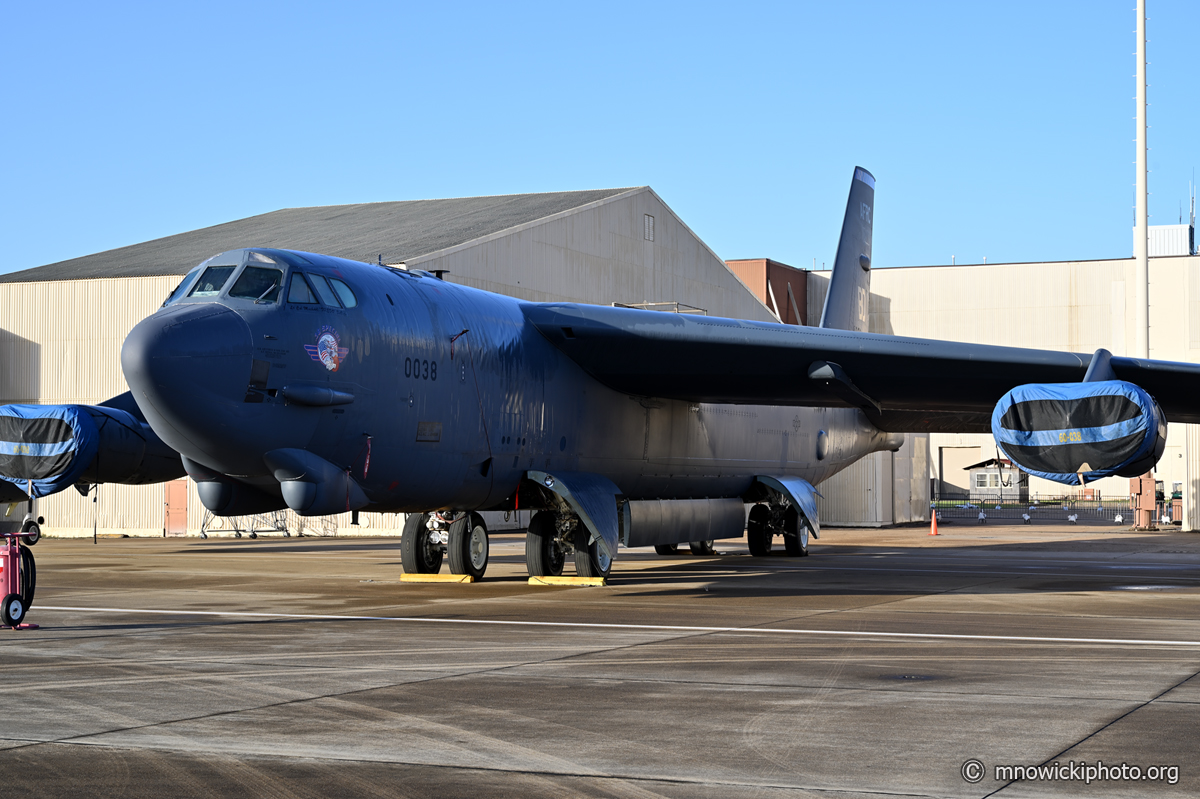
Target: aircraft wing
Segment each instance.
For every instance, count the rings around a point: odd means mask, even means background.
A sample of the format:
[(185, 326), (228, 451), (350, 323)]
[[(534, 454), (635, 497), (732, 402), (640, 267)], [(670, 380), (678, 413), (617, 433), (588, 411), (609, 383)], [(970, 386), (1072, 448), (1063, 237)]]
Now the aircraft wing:
[[(861, 407), (880, 429), (892, 432), (989, 432), (992, 409), (1004, 393), (1020, 384), (1080, 382), (1093, 355), (921, 339), (859, 332), (568, 303), (524, 304), (525, 316), (551, 343), (607, 387), (632, 395), (710, 403)], [(1156, 399), (1170, 422), (1200, 423), (1200, 364), (1113, 357), (1110, 365), (1118, 378), (1140, 385)]]

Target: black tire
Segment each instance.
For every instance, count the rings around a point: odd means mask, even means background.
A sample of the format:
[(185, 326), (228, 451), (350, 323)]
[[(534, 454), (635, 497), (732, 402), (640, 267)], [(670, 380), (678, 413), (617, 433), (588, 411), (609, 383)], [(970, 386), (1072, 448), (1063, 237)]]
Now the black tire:
[(29, 521), (22, 526), (22, 532), (27, 535), (21, 539), (26, 545), (31, 546), (35, 545), (40, 541), (41, 533), (40, 525), (34, 521)]
[(14, 593), (6, 596), (3, 601), (3, 606), (0, 610), (0, 622), (7, 627), (15, 627), (19, 625), (24, 618), (27, 608), (21, 596)]
[(787, 510), (784, 521), (785, 528), (784, 541), (786, 554), (795, 557), (805, 557), (809, 555), (809, 531), (806, 523), (802, 521), (796, 508), (792, 507)]
[(250, 532), (249, 534), (249, 538), (253, 540), (258, 538), (256, 537), (258, 537), (256, 532)]
[(654, 548), (657, 554), (664, 556), (674, 555), (679, 554), (679, 544), (663, 544), (661, 545), (655, 545)]
[(487, 568), (489, 553), (489, 542), (486, 526), (481, 516), (476, 513), (470, 513), (451, 525), (448, 549), (450, 571), (455, 574), (469, 575), (477, 580), (482, 578)]
[(706, 540), (704, 541), (697, 541), (689, 542), (689, 548), (692, 554), (698, 556), (708, 556), (715, 555), (714, 540)]
[(575, 564), (577, 577), (607, 578), (611, 570), (612, 559), (605, 555), (598, 542), (590, 544), (591, 532), (580, 522), (575, 532)]
[(429, 533), (426, 524), (430, 518), (430, 514), (408, 514), (402, 533), (401, 547), (402, 565), (405, 573), (418, 574), (436, 573), (440, 570), (443, 554), (439, 547), (429, 543)]
[(761, 557), (769, 555), (771, 552), (773, 533), (769, 526), (770, 516), (770, 510), (765, 504), (755, 504), (750, 511), (747, 526), (747, 542), (751, 556)]
[(549, 576), (558, 576), (562, 574), (565, 561), (565, 555), (557, 544), (555, 533), (555, 515), (548, 511), (539, 511), (532, 517), (527, 530), (525, 550), (528, 575), (532, 577)]
[(32, 607), (35, 593), (37, 576), (35, 559), (32, 552), (28, 547), (20, 546), (19, 551), (20, 564), (19, 587), (20, 595), (23, 601), (25, 612)]

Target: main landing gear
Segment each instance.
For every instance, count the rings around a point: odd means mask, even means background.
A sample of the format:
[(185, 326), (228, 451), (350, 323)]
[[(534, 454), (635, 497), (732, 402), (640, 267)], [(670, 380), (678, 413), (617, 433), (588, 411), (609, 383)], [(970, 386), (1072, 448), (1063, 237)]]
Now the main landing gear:
[(747, 524), (747, 538), (750, 554), (757, 557), (770, 555), (772, 551), (773, 541), (776, 536), (783, 536), (784, 552), (789, 556), (803, 557), (809, 555), (809, 529), (794, 506), (785, 497), (777, 501), (772, 501), (768, 504), (755, 504), (750, 511)]
[(612, 560), (596, 542), (590, 542), (590, 533), (577, 515), (549, 510), (541, 510), (534, 515), (529, 524), (525, 545), (527, 568), (530, 577), (553, 576), (561, 575), (568, 556), (573, 558), (577, 575), (581, 577), (607, 577), (612, 567)]
[(451, 573), (471, 576), (477, 580), (482, 578), (487, 568), (489, 553), (489, 540), (485, 523), (478, 513), (435, 512), (423, 514), (408, 514), (402, 534), (401, 547), (403, 571), (412, 574), (431, 574), (439, 572), (444, 557), (448, 556)]

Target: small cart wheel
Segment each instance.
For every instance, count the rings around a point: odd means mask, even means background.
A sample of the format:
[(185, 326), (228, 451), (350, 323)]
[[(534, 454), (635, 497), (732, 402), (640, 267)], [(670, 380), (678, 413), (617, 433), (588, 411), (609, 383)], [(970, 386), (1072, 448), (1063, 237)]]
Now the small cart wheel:
[(0, 608), (0, 619), (5, 627), (16, 627), (20, 624), (24, 617), (26, 612), (26, 606), (20, 594), (10, 594), (4, 598), (2, 610)]

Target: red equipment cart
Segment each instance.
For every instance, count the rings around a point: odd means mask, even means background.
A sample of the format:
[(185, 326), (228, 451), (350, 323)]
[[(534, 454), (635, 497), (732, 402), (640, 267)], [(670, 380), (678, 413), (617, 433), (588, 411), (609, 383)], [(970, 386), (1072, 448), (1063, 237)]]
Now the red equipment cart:
[(0, 547), (0, 593), (3, 597), (3, 603), (0, 607), (0, 625), (14, 629), (36, 629), (39, 625), (22, 623), (32, 603), (36, 581), (36, 568), (32, 551), (21, 543), (21, 538), (35, 544), (40, 536), (40, 526), (27, 519), (20, 532), (0, 534), (4, 540)]

